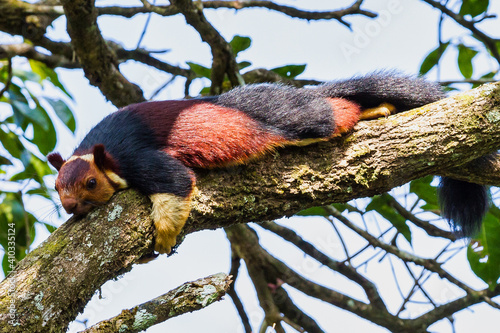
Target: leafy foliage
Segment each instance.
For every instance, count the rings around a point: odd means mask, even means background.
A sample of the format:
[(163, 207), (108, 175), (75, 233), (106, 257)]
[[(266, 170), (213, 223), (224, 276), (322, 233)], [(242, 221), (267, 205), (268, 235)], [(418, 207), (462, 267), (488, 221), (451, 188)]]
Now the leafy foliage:
[(474, 57), (479, 53), (475, 50), (462, 44), (461, 44), (459, 45), (458, 46), (458, 61), (457, 59), (459, 69), (464, 78), (471, 78), (473, 74), (473, 66), (472, 61)]
[(274, 72), (285, 78), (289, 79), (293, 79), (304, 72), (304, 71), (307, 65), (304, 64), (300, 65), (288, 65), (275, 68), (274, 68), (270, 70)]
[(25, 70), (18, 68), (13, 68), (6, 62), (0, 63), (0, 77), (4, 92), (0, 100), (0, 107), (6, 116), (0, 119), (0, 171), (2, 187), (0, 194), (0, 245), (6, 253), (2, 261), (2, 267), (5, 274), (12, 270), (16, 262), (25, 256), (35, 236), (35, 224), (40, 223), (51, 232), (55, 228), (48, 223), (38, 221), (27, 209), (26, 204), (32, 197), (37, 196), (50, 200), (57, 210), (58, 206), (52, 199), (52, 190), (46, 186), (45, 177), (53, 174), (44, 157), (55, 148), (57, 138), (54, 123), (55, 118), (59, 119), (67, 128), (74, 132), (76, 127), (76, 123), (72, 110), (62, 98), (50, 97), (43, 92), (47, 86), (52, 86), (68, 99), (72, 99), (59, 80), (55, 71), (49, 68), (45, 64), (32, 60), (28, 62), (31, 70)]
[(436, 49), (435, 49), (430, 52), (425, 58), (422, 63), (420, 69), (420, 74), (423, 75), (428, 73), (432, 68), (438, 64), (440, 60), (450, 43), (448, 42), (440, 44)]
[(477, 236), (471, 241), (467, 251), (467, 258), (474, 273), (489, 285), (490, 289), (494, 289), (496, 286), (500, 277), (500, 247), (497, 245), (500, 244), (500, 209), (493, 205), (483, 221), (483, 225), (481, 230)]
[(463, 16), (469, 15), (473, 17), (479, 16), (487, 11), (489, 4), (489, 0), (462, 0), (462, 5), (460, 9), (459, 14)]

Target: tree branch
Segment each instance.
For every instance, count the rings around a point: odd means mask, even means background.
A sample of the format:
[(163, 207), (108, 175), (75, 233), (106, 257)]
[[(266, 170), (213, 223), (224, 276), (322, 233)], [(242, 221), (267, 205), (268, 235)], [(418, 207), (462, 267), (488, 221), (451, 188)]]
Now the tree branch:
[[(225, 169), (197, 170), (197, 186), (192, 213), (183, 231), (182, 236), (198, 230), (225, 227), (238, 223), (267, 221), (284, 216), (288, 216), (308, 207), (324, 205), (382, 193), (417, 178), (464, 164), (494, 151), (500, 147), (500, 83), (487, 85), (424, 107), (373, 121), (360, 122), (352, 133), (343, 138), (305, 147), (292, 147), (280, 150), (248, 165)], [(9, 325), (9, 306), (14, 306), (16, 322), (63, 331), (104, 282), (128, 270), (141, 257), (151, 252), (154, 230), (150, 215), (150, 204), (147, 198), (129, 189), (115, 195), (108, 205), (99, 208), (79, 220), (72, 218), (53, 233), (42, 245), (26, 256), (0, 285), (0, 332), (23, 332), (23, 326)]]
[(364, 291), (371, 304), (375, 305), (380, 309), (386, 309), (386, 305), (384, 303), (377, 290), (375, 285), (369, 280), (356, 271), (354, 267), (346, 264), (345, 262), (339, 262), (329, 257), (317, 249), (310, 243), (307, 242), (292, 230), (274, 223), (268, 223), (270, 222), (261, 224), (262, 227), (278, 235), (287, 241), (293, 244), (305, 253), (327, 267), (343, 275), (354, 282), (360, 285)]
[(118, 107), (143, 101), (145, 100), (141, 89), (136, 85), (128, 81), (120, 72), (118, 68), (118, 61), (114, 52), (111, 50), (101, 34), (97, 22), (97, 11), (92, 0), (62, 0), (67, 20), (67, 30), (71, 38), (72, 44), (76, 54), (78, 57), (86, 76), (91, 84), (98, 87), (104, 95), (109, 100)]
[(231, 277), (223, 273), (219, 273), (203, 278), (191, 282), (187, 282), (180, 286), (159, 297), (130, 309), (122, 311), (120, 315), (107, 320), (102, 321), (83, 331), (88, 333), (117, 332), (125, 331), (130, 333), (143, 331), (152, 326), (165, 321), (176, 316), (202, 309), (211, 304), (222, 299), (231, 284)]
[(53, 68), (61, 67), (66, 68), (80, 68), (81, 66), (77, 61), (71, 61), (65, 57), (60, 55), (48, 55), (37, 51), (33, 45), (26, 43), (21, 43), (19, 44), (6, 44), (0, 45), (0, 58), (10, 58), (16, 56), (21, 56), (30, 59), (36, 60), (41, 62), (47, 65), (48, 67)]
[(210, 90), (211, 95), (216, 95), (221, 93), (225, 74), (227, 75), (233, 87), (244, 84), (244, 81), (239, 73), (239, 69), (230, 45), (220, 34), (207, 20), (203, 13), (203, 6), (190, 0), (172, 0), (171, 3), (177, 7), (185, 17), (187, 23), (191, 25), (200, 35), (203, 41), (209, 44), (213, 56), (212, 65), (211, 78), (212, 84)]
[[(239, 10), (250, 8), (259, 9), (266, 9), (278, 12), (293, 18), (305, 19), (309, 21), (314, 20), (325, 20), (334, 19), (347, 26), (350, 26), (342, 19), (346, 16), (353, 15), (360, 15), (372, 18), (378, 17), (376, 13), (359, 8), (363, 1), (357, 1), (352, 5), (344, 9), (328, 11), (312, 11), (302, 10), (294, 7), (277, 4), (271, 1), (201, 1), (203, 8), (214, 9), (225, 8)], [(160, 15), (165, 16), (175, 15), (179, 13), (179, 9), (175, 6), (156, 6), (128, 7), (126, 8), (114, 6), (104, 7), (98, 7), (99, 15), (119, 15), (129, 18), (141, 13), (147, 13), (154, 12)]]

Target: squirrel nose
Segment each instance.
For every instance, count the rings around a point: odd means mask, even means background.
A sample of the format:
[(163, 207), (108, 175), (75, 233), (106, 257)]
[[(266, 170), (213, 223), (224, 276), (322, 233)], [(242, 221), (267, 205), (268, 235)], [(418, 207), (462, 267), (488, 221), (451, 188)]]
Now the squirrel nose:
[(63, 207), (68, 214), (74, 214), (77, 209), (78, 203), (78, 202), (76, 199), (72, 198), (62, 198), (61, 201)]

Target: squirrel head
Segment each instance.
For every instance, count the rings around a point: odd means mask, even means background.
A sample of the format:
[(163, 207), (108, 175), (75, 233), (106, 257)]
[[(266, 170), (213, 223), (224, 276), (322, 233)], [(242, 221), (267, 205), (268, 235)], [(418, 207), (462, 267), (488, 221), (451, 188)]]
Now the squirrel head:
[(55, 188), (60, 197), (61, 203), (66, 212), (70, 214), (81, 215), (88, 213), (93, 207), (105, 204), (117, 190), (128, 187), (126, 181), (119, 176), (119, 170), (115, 161), (102, 144), (96, 144), (88, 154), (80, 155), (74, 155), (67, 160), (64, 160), (59, 153), (52, 153), (47, 156), (48, 162), (59, 172), (55, 184)]

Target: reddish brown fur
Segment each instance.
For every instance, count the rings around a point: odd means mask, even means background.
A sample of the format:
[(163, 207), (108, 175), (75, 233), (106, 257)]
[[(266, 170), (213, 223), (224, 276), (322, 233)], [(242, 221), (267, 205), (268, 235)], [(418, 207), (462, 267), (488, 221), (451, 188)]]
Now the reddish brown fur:
[(161, 116), (155, 114), (159, 110), (151, 109), (147, 112), (141, 112), (145, 119), (155, 132), (164, 142), (165, 147), (164, 151), (183, 162), (185, 165), (203, 168), (221, 166), (245, 161), (255, 156), (262, 154), (276, 146), (284, 144), (287, 140), (281, 136), (265, 130), (254, 120), (241, 111), (220, 106), (211, 103), (197, 100), (199, 101), (172, 101), (168, 104), (162, 104), (163, 107), (168, 106), (168, 110), (163, 109)]
[(344, 133), (352, 129), (360, 119), (361, 107), (357, 103), (341, 98), (326, 98), (328, 102), (332, 105), (333, 112), (333, 116), (335, 121), (336, 127), (334, 135)]
[[(97, 205), (103, 204), (109, 200), (116, 190), (110, 182), (108, 177), (92, 162), (87, 161), (80, 158), (76, 158), (65, 163), (61, 166), (55, 186), (60, 196), (61, 202), (63, 206), (68, 213), (73, 213), (77, 215), (85, 214), (92, 208)], [(91, 190), (87, 189), (87, 181), (92, 178), (96, 179), (96, 188)]]

